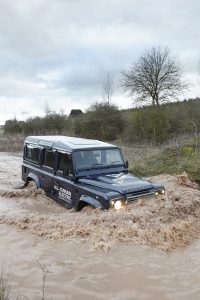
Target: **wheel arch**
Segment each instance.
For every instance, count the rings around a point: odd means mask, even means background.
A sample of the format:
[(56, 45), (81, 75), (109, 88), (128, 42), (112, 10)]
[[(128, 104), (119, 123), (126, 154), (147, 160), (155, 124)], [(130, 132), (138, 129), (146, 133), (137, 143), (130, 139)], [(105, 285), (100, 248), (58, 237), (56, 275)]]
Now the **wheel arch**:
[(32, 173), (29, 173), (27, 177), (25, 185), (29, 185), (27, 184), (31, 181), (34, 181), (38, 189), (39, 188), (41, 187), (40, 181), (38, 176)]
[(94, 207), (95, 208), (100, 208), (101, 210), (102, 206), (101, 203), (97, 200), (91, 197), (86, 195), (82, 195), (79, 200), (77, 206), (77, 211), (79, 211), (84, 207), (88, 205), (90, 205)]

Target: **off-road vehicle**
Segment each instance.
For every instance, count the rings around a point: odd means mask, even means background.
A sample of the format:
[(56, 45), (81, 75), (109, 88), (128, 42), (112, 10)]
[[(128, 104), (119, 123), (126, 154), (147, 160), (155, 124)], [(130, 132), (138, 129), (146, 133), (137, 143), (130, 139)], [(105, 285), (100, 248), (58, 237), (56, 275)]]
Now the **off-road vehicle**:
[(26, 186), (30, 181), (34, 181), (37, 187), (43, 189), (48, 196), (62, 203), (68, 208), (74, 208), (77, 212), (87, 205), (91, 205), (95, 208), (109, 209), (110, 208), (119, 209), (136, 199), (148, 196), (156, 195), (165, 193), (165, 189), (162, 185), (153, 183), (138, 178), (128, 173), (128, 163), (123, 157), (120, 148), (114, 145), (95, 140), (61, 136), (30, 136), (25, 139), (22, 169), (22, 177)]

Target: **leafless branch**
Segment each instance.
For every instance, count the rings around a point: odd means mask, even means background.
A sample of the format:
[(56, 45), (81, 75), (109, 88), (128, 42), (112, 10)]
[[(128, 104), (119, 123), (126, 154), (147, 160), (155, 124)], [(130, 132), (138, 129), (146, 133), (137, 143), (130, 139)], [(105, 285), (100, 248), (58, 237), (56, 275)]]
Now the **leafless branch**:
[(46, 299), (45, 298), (45, 286), (47, 274), (50, 273), (50, 269), (49, 271), (50, 265), (45, 264), (41, 264), (37, 258), (36, 261), (42, 272), (42, 300)]
[(113, 79), (112, 77), (108, 72), (103, 82), (103, 93), (106, 99), (106, 101), (108, 104), (109, 106), (110, 104), (112, 95), (113, 95), (114, 90), (113, 83)]
[(135, 94), (138, 102), (144, 102), (151, 101), (152, 106), (158, 106), (159, 104), (172, 98), (176, 99), (177, 97), (187, 86), (181, 79), (182, 75), (182, 69), (180, 63), (173, 58), (170, 54), (170, 50), (168, 48), (154, 47), (150, 49), (145, 51), (139, 58), (137, 62), (133, 64), (131, 68), (127, 71), (122, 71), (123, 80), (122, 81), (122, 85), (125, 91), (129, 91), (132, 95)]

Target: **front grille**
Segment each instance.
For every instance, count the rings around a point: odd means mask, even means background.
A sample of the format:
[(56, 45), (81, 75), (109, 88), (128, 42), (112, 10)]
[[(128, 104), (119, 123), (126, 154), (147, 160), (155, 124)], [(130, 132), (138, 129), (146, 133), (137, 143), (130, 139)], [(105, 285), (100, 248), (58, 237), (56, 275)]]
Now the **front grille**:
[(145, 188), (145, 190), (141, 190), (133, 193), (126, 194), (126, 197), (128, 201), (132, 201), (138, 198), (145, 197), (146, 197), (156, 194), (154, 193), (156, 192), (151, 189), (146, 190)]

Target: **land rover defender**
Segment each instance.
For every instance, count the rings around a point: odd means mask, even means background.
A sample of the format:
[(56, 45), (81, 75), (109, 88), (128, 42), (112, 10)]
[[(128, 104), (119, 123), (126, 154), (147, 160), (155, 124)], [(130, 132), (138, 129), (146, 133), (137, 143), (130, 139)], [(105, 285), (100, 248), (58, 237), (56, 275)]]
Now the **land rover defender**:
[(22, 178), (26, 186), (30, 181), (34, 181), (37, 187), (43, 189), (47, 195), (70, 209), (74, 207), (77, 212), (87, 205), (90, 205), (96, 208), (106, 209), (113, 208), (117, 210), (138, 198), (166, 193), (165, 192), (164, 186), (140, 179), (128, 173), (128, 163), (123, 157), (120, 148), (114, 145), (96, 140), (78, 138), (62, 136), (30, 136), (25, 139), (22, 169)]

